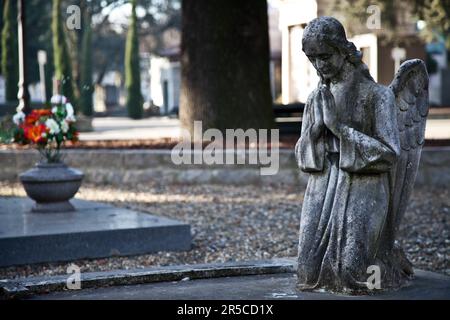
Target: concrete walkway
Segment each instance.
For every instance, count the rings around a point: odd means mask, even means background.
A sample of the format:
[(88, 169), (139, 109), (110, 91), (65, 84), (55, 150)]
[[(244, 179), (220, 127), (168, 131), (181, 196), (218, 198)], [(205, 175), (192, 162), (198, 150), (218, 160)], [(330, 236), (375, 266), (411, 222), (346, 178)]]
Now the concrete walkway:
[(155, 117), (138, 120), (134, 120), (123, 117), (102, 117), (100, 118), (94, 118), (93, 123), (94, 132), (80, 132), (80, 140), (84, 141), (101, 140), (141, 140), (167, 138), (177, 138), (181, 136), (180, 123), (178, 119), (165, 117)]
[[(93, 121), (94, 132), (80, 133), (80, 140), (84, 141), (101, 140), (141, 140), (167, 138), (179, 138), (181, 133), (180, 122), (177, 118), (161, 117), (155, 117), (138, 120), (134, 120), (123, 117), (103, 117), (101, 118), (95, 118)], [(426, 139), (450, 139), (450, 119), (429, 119), (427, 123), (426, 133), (425, 135)]]

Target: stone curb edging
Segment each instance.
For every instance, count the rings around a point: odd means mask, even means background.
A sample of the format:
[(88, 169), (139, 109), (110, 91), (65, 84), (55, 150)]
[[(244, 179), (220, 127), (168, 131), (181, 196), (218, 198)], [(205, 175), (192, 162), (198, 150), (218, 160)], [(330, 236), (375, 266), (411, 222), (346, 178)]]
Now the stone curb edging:
[[(81, 283), (82, 289), (124, 285), (132, 285), (158, 282), (181, 281), (186, 278), (193, 279), (199, 279), (224, 277), (287, 273), (291, 273), (295, 272), (295, 258), (280, 258), (278, 259), (242, 262), (219, 263), (177, 266), (155, 267), (143, 269), (96, 272), (81, 273)], [(0, 299), (18, 299), (37, 294), (41, 294), (58, 291), (62, 291), (66, 289), (66, 281), (71, 274), (48, 277), (32, 277), (15, 280), (0, 280)]]

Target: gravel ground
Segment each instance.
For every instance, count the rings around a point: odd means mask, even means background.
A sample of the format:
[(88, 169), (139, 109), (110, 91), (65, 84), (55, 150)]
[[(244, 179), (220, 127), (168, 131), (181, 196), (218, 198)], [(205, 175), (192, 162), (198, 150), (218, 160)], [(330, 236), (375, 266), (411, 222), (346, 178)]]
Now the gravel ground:
[[(156, 266), (265, 259), (279, 257), (296, 256), (299, 221), (303, 192), (292, 186), (275, 185), (271, 186), (239, 186), (203, 185), (199, 186), (150, 184), (134, 186), (125, 186), (121, 189), (98, 185), (85, 184), (80, 190), (78, 197), (82, 199), (107, 202), (120, 206), (180, 220), (191, 224), (193, 236), (193, 248), (188, 252), (164, 252), (138, 256), (76, 261), (82, 272), (140, 268)], [(450, 190), (423, 188), (417, 188), (410, 201), (410, 206), (405, 216), (399, 239), (415, 267), (438, 272), (450, 275), (449, 255), (450, 241)], [(27, 266), (0, 268), (0, 278), (14, 278), (35, 275), (46, 275), (65, 274), (68, 263), (52, 263)], [(23, 196), (24, 192), (19, 184), (0, 183), (0, 196)]]

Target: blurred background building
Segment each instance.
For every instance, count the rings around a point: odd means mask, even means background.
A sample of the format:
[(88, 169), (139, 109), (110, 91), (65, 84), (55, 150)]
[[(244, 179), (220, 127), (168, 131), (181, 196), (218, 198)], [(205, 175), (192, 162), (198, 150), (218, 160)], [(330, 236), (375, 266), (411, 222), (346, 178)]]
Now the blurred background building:
[[(304, 28), (309, 21), (321, 15), (331, 15), (343, 22), (349, 37), (363, 53), (363, 58), (375, 80), (387, 86), (392, 80), (396, 70), (403, 61), (413, 58), (426, 60), (430, 79), (430, 101), (432, 106), (450, 107), (449, 35), (436, 30), (433, 26), (446, 17), (444, 10), (447, 1), (426, 0), (422, 1), (348, 0), (268, 0), (268, 9), (270, 49), (270, 72), (271, 92), (274, 103), (279, 104), (304, 103), (308, 95), (318, 83), (316, 71), (302, 52), (301, 40)], [(181, 0), (161, 1), (160, 7), (149, 1), (142, 1), (136, 10), (139, 28), (140, 86), (144, 109), (148, 111), (147, 115), (160, 114), (165, 115), (178, 113), (180, 98), (181, 75), (180, 54), (181, 32)], [(130, 17), (131, 6), (128, 2), (109, 0), (105, 1), (78, 2), (88, 4), (92, 19), (92, 65), (93, 110), (96, 115), (125, 115), (125, 105), (126, 101), (124, 56), (126, 35)], [(52, 52), (52, 32), (48, 29), (51, 22), (51, 1), (33, 0), (27, 5), (28, 15), (27, 27), (29, 38), (27, 56), (29, 67), (29, 90), (32, 103), (38, 105), (48, 101), (54, 90), (52, 86), (54, 71)], [(75, 94), (80, 96), (84, 88), (80, 81), (82, 36), (75, 32), (66, 32), (76, 88)], [(12, 111), (17, 105), (16, 101), (7, 101), (5, 79), (3, 73), (0, 77), (0, 115)], [(49, 56), (38, 61), (38, 51)], [(421, 11), (414, 7), (419, 4), (423, 7)], [(63, 5), (68, 5), (70, 1), (62, 1)], [(429, 36), (422, 36), (426, 30)]]
[[(319, 79), (314, 69), (305, 55), (301, 54), (302, 46), (301, 41), (304, 28), (309, 21), (321, 15), (333, 15), (334, 1), (328, 0), (278, 0), (280, 15), (280, 29), (282, 33), (282, 102), (286, 104), (297, 101), (305, 102), (308, 94), (316, 86)], [(407, 11), (399, 11), (397, 15), (405, 15), (398, 19), (402, 22), (397, 26), (398, 30), (395, 41), (387, 41), (386, 36), (381, 32), (383, 27), (374, 25), (376, 29), (369, 29), (368, 24), (361, 23), (358, 28), (354, 28), (348, 35), (350, 39), (363, 54), (363, 60), (367, 64), (374, 79), (383, 84), (388, 85), (393, 79), (396, 69), (400, 63), (408, 59), (417, 58), (426, 60), (426, 45), (418, 36), (417, 23)], [(371, 13), (367, 13), (367, 19), (373, 18)], [(435, 83), (436, 87), (432, 89), (437, 90), (439, 83)], [(447, 68), (444, 62), (441, 67)], [(340, 20), (345, 20), (343, 14)]]
[[(415, 18), (406, 5), (405, 10), (396, 10), (398, 23), (395, 32), (386, 29), (383, 24), (377, 26), (375, 20), (373, 27), (368, 23), (361, 20), (360, 24), (353, 22), (348, 34), (349, 38), (363, 54), (363, 58), (375, 80), (386, 85), (390, 84), (398, 67), (403, 61), (415, 58), (436, 61), (435, 68), (429, 69), (430, 77), (430, 101), (432, 105), (443, 106), (450, 106), (450, 93), (444, 88), (450, 88), (450, 77), (448, 69), (448, 60), (445, 45), (441, 42), (427, 43), (418, 35), (425, 22)], [(270, 68), (271, 72), (271, 84), (272, 96), (275, 102), (286, 104), (298, 102), (305, 102), (309, 93), (317, 85), (318, 79), (316, 72), (302, 51), (301, 41), (304, 28), (309, 21), (321, 15), (332, 15), (345, 22), (346, 16), (335, 10), (338, 1), (328, 0), (273, 0), (268, 2), (269, 31), (271, 54)], [(172, 31), (172, 38), (168, 38), (169, 46), (160, 52), (150, 56), (150, 75), (149, 102), (160, 107), (162, 114), (167, 114), (178, 110), (180, 89), (179, 36), (178, 31)], [(367, 20), (376, 19), (377, 10), (373, 9), (366, 12)], [(380, 7), (380, 20), (384, 12)]]
[[(150, 55), (150, 68), (149, 72), (150, 76), (149, 98), (149, 102), (159, 107), (162, 114), (168, 114), (178, 112), (179, 105), (180, 83), (181, 66), (180, 65), (180, 43), (181, 39), (179, 30), (171, 30), (170, 34), (167, 34), (165, 38), (165, 48), (157, 53)], [(280, 101), (281, 97), (281, 53), (282, 49), (281, 32), (279, 26), (279, 9), (277, 4), (269, 3), (268, 7), (269, 25), (269, 34), (271, 53), (270, 51), (271, 93), (275, 101)]]

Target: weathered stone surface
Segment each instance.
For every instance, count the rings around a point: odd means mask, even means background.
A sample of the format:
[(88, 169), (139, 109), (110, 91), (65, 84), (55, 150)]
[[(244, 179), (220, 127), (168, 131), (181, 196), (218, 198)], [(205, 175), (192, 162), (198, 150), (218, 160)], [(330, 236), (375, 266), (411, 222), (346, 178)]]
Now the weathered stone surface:
[(71, 300), (90, 299), (135, 300), (158, 300), (162, 299), (173, 300), (277, 300), (450, 300), (450, 281), (447, 277), (437, 274), (416, 269), (416, 279), (407, 287), (394, 291), (387, 291), (371, 295), (357, 296), (319, 292), (302, 292), (295, 289), (296, 275), (291, 273), (269, 274), (223, 278), (211, 278), (188, 281), (183, 281), (167, 283), (152, 283), (130, 286), (117, 286), (97, 289), (93, 288), (79, 291), (73, 291), (57, 292), (46, 295), (31, 296), (30, 299), (43, 300), (66, 299)]
[(76, 210), (69, 201), (79, 190), (84, 174), (78, 170), (68, 167), (63, 163), (38, 163), (35, 167), (19, 175), (20, 180), (28, 196), (36, 202), (32, 209), (35, 212), (66, 212)]
[(314, 300), (345, 299), (393, 299), (400, 300), (433, 299), (450, 299), (450, 278), (436, 273), (420, 270), (416, 270), (414, 279), (409, 286), (396, 291), (382, 292), (375, 290), (372, 295), (354, 296), (321, 292), (302, 292), (296, 289), (295, 258), (287, 258), (270, 260), (216, 264), (158, 267), (146, 269), (88, 273), (81, 273), (81, 290), (65, 290), (67, 276), (38, 277), (16, 280), (0, 280), (0, 297), (7, 298), (38, 299), (172, 299), (206, 300), (223, 299), (243, 300), (254, 299), (258, 300), (267, 299), (273, 300), (286, 299)]
[[(418, 168), (425, 133), (426, 117), (428, 113), (428, 75), (423, 61), (415, 59), (404, 62), (389, 87), (377, 84), (371, 76), (367, 67), (362, 60), (362, 56), (353, 43), (348, 41), (343, 27), (339, 21), (331, 17), (320, 17), (311, 21), (305, 29), (302, 40), (303, 50), (317, 71), (320, 78), (318, 88), (311, 93), (306, 104), (303, 116), (301, 136), (295, 148), (300, 169), (310, 174), (301, 214), (298, 261), (298, 288), (304, 290), (325, 289), (330, 291), (357, 294), (366, 292), (380, 280), (384, 289), (395, 289), (405, 285), (413, 276), (413, 269), (402, 249), (395, 242), (396, 234), (412, 191)], [(378, 278), (369, 279), (372, 273)]]
[[(130, 270), (119, 270), (104, 272), (99, 272), (81, 273), (82, 288), (97, 288), (111, 286), (129, 285), (160, 282), (178, 281), (188, 278), (191, 280), (197, 279), (240, 276), (285, 273), (294, 273), (295, 264), (292, 258), (280, 259), (240, 262), (219, 263), (177, 266), (153, 267), (153, 268)], [(0, 292), (3, 296), (8, 298), (47, 292), (63, 291), (66, 285), (67, 276), (55, 276), (51, 277), (32, 277), (24, 279), (14, 280), (0, 280)]]
[[(245, 165), (235, 166), (231, 165), (217, 166), (198, 165), (184, 166), (174, 166), (167, 150), (79, 150), (65, 150), (65, 161), (68, 165), (78, 168), (85, 173), (85, 182), (119, 185), (126, 183), (136, 183), (152, 181), (161, 181), (161, 183), (181, 183), (194, 184), (203, 182), (222, 184), (246, 184), (279, 183), (294, 184), (300, 187), (306, 187), (308, 174), (298, 170), (293, 150), (280, 150), (279, 156), (280, 162), (279, 172), (273, 176), (261, 176), (259, 166), (251, 165)], [(450, 188), (450, 147), (433, 147), (423, 149), (417, 178), (416, 185)], [(37, 152), (33, 150), (0, 150), (0, 180), (11, 181), (18, 181), (18, 175), (32, 167), (39, 158)], [(118, 160), (126, 157), (126, 161)], [(143, 164), (147, 164), (138, 169)], [(203, 176), (200, 180), (199, 176)]]
[(71, 201), (78, 211), (70, 212), (40, 213), (30, 212), (32, 201), (27, 198), (0, 198), (0, 266), (4, 266), (45, 262), (69, 261), (77, 259), (107, 257), (115, 255), (130, 255), (164, 251), (170, 251), (189, 250), (191, 245), (190, 225), (175, 220), (154, 216), (149, 214), (115, 207), (106, 204), (75, 199)]

